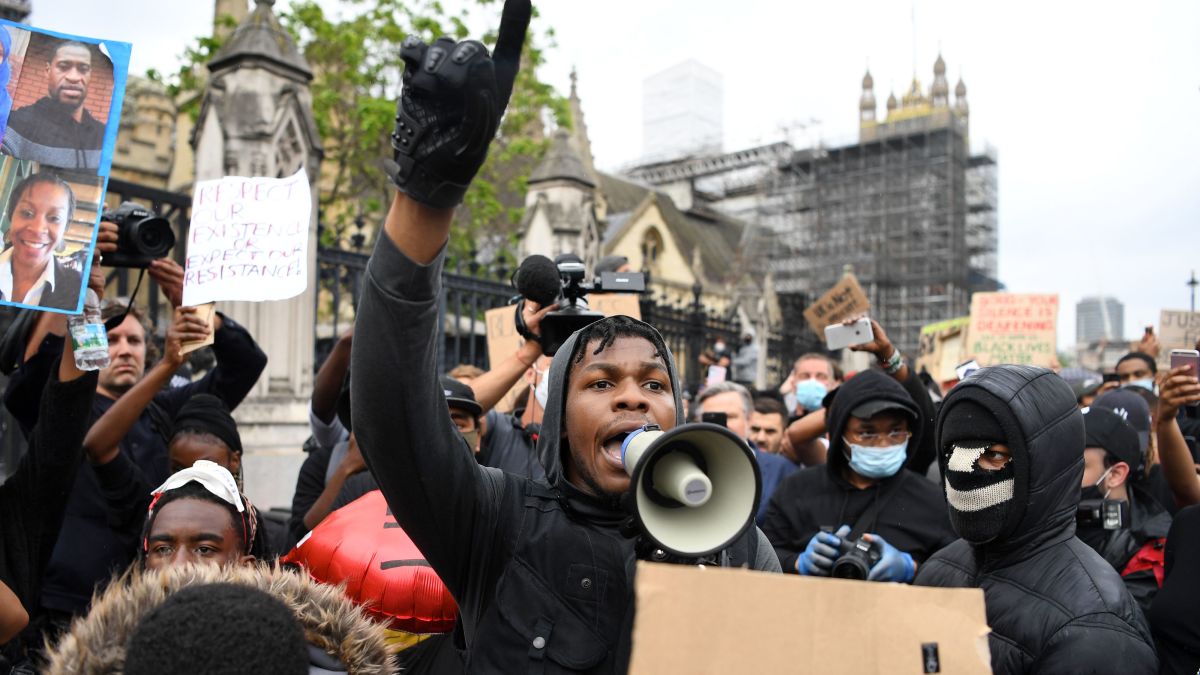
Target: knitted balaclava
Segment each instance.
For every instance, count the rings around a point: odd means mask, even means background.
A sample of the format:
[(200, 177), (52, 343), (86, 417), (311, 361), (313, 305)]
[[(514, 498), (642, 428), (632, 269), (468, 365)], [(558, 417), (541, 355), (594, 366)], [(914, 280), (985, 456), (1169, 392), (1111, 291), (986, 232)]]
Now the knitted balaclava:
[(981, 469), (977, 460), (994, 444), (1005, 444), (1010, 448), (1021, 439), (1011, 439), (995, 415), (978, 402), (968, 399), (953, 402), (943, 413), (940, 425), (939, 447), (944, 454), (945, 467), (944, 480), (952, 526), (961, 537), (974, 544), (983, 544), (996, 539), (1003, 531), (1013, 504), (1015, 481), (1015, 462), (1020, 461), (1018, 453), (1014, 452), (1014, 459), (998, 472)]

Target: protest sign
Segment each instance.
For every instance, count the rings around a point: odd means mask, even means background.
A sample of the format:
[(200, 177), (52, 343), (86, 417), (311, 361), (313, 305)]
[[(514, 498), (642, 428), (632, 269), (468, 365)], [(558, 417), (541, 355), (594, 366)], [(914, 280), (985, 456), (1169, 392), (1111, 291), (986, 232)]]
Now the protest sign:
[(1159, 357), (1159, 365), (1164, 368), (1169, 367), (1169, 354), (1172, 349), (1196, 349), (1197, 342), (1200, 338), (1200, 312), (1192, 312), (1181, 310), (1162, 310), (1160, 316), (1159, 334), (1158, 338), (1161, 346)]
[[(488, 310), (485, 314), (489, 363), (494, 367), (515, 352), (524, 343), (524, 339), (515, 331), (515, 315), (516, 305), (508, 305)], [(588, 308), (606, 316), (625, 315), (640, 319), (639, 295), (629, 293), (595, 293), (587, 296)], [(496, 407), (502, 411), (511, 411), (515, 405), (518, 397), (529, 385), (521, 379)]]
[(974, 358), (982, 366), (1005, 364), (1024, 364), (1051, 367), (1057, 366), (1056, 341), (1058, 294), (989, 293), (975, 293), (972, 297), (970, 321), (968, 328), (968, 346), (965, 358)]
[(824, 328), (848, 318), (867, 313), (870, 307), (869, 301), (854, 275), (846, 273), (840, 281), (808, 307), (803, 314), (811, 329), (824, 341)]
[(183, 296), (185, 306), (223, 300), (261, 301), (286, 299), (304, 292), (308, 279), (309, 228), (312, 203), (307, 171), (303, 168), (289, 178), (228, 177), (196, 183), (193, 201), (191, 226), (188, 234)]
[(920, 334), (920, 354), (916, 363), (918, 369), (924, 368), (936, 382), (944, 382), (956, 379), (956, 366), (968, 359), (967, 350), (967, 328), (971, 318), (966, 316), (927, 325), (922, 328)]
[(123, 105), (131, 44), (55, 32), (0, 20), (4, 48), (0, 50), (0, 90), (6, 95), (0, 103), (0, 152), (0, 204), (14, 204), (40, 189), (47, 215), (60, 225), (51, 229), (48, 242), (36, 223), (33, 211), (7, 209), (11, 216), (3, 218), (5, 249), (0, 255), (0, 305), (14, 305), (43, 311), (76, 314), (83, 309), (85, 283), (90, 272), (100, 215)]
[(895, 674), (936, 672), (962, 674), (991, 673), (983, 592), (978, 589), (924, 587), (763, 573), (750, 570), (687, 566), (638, 562), (636, 577), (636, 607), (630, 675), (669, 673), (764, 673)]

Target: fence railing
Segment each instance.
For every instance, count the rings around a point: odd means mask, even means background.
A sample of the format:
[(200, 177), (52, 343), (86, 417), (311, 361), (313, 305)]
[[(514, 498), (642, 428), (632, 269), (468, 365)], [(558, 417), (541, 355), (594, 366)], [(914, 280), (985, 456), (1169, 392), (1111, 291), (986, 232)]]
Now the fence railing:
[[(475, 365), (485, 370), (489, 368), (485, 314), (488, 310), (510, 304), (516, 292), (508, 281), (512, 270), (504, 265), (485, 266), (473, 261), (450, 261), (443, 273), (443, 292), (439, 303), (438, 358), (439, 369), (444, 373), (458, 364)], [(648, 293), (641, 296), (639, 303), (642, 318), (659, 330), (675, 357), (688, 393), (699, 391), (703, 369), (699, 362), (699, 355), (719, 339), (732, 346), (739, 344), (739, 326), (736, 317), (711, 311), (702, 302), (703, 287), (695, 286), (690, 303), (672, 303)], [(335, 246), (319, 246), (317, 256), (318, 275), (317, 322), (315, 326), (315, 366), (320, 367), (337, 337), (349, 328), (358, 302), (369, 253), (360, 234), (335, 239)], [(819, 347), (811, 333), (800, 324), (768, 338), (768, 387), (786, 378), (795, 356)]]

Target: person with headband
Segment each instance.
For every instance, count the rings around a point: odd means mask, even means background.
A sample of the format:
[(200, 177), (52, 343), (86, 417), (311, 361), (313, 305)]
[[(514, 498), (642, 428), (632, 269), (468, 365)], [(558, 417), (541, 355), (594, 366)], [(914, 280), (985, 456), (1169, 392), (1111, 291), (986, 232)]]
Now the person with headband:
[(223, 467), (207, 460), (199, 460), (192, 466), (175, 473), (151, 493), (139, 551), (139, 561), (149, 569), (198, 563), (225, 564), (249, 564), (255, 561), (254, 546), (258, 533), (257, 512), (240, 491), (231, 473)]
[(918, 571), (915, 583), (923, 586), (980, 588), (984, 591), (992, 670), (999, 675), (1023, 673), (1157, 673), (1158, 663), (1147, 622), (1115, 569), (1074, 534), (1084, 472), (1085, 423), (1070, 385), (1048, 369), (1010, 364), (979, 369), (957, 385), (945, 398), (936, 423), (938, 456), (953, 528), (961, 538), (932, 556)]
[(28, 175), (11, 190), (6, 211), (8, 226), (4, 234), (5, 248), (0, 255), (0, 299), (10, 302), (74, 311), (78, 305), (83, 284), (82, 273), (65, 264), (55, 253), (63, 250), (65, 233), (75, 212), (76, 198), (70, 185), (55, 173), (45, 171)]

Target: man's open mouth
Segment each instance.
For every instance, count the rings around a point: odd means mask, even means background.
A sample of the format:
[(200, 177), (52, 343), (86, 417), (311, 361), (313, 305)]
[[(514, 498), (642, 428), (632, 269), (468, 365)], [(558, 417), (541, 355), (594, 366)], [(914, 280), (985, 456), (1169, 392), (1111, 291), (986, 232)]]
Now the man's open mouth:
[(612, 435), (605, 439), (601, 446), (605, 456), (614, 464), (623, 468), (622, 453), (622, 445), (628, 436), (644, 426), (645, 422), (634, 422), (630, 421), (624, 425)]

